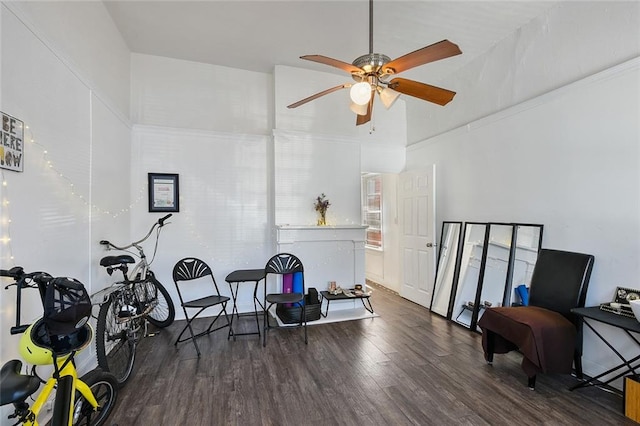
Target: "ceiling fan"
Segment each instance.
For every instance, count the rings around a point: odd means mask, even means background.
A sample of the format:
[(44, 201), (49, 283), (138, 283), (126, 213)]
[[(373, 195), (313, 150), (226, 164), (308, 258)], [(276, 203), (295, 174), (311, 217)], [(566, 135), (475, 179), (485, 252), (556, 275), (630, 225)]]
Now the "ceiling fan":
[(401, 93), (443, 106), (450, 102), (456, 93), (452, 91), (412, 80), (397, 77), (388, 79), (392, 76), (417, 66), (454, 56), (462, 53), (458, 46), (446, 39), (392, 60), (386, 55), (373, 52), (373, 0), (369, 0), (369, 53), (356, 58), (351, 64), (335, 59), (320, 55), (306, 55), (299, 58), (335, 67), (348, 72), (357, 83), (345, 83), (320, 92), (287, 106), (287, 108), (295, 108), (323, 96), (345, 88), (350, 88), (351, 108), (357, 115), (356, 125), (365, 124), (371, 120), (374, 97), (377, 92), (386, 109), (390, 108)]

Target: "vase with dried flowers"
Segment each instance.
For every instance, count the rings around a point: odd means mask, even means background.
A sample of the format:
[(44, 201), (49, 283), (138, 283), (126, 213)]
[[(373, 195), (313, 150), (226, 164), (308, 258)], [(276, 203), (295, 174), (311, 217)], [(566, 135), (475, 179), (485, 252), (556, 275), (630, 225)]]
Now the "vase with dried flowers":
[(315, 210), (319, 213), (319, 217), (317, 221), (318, 226), (326, 226), (326, 213), (329, 206), (331, 205), (328, 199), (326, 199), (326, 195), (323, 193), (317, 197), (314, 204)]

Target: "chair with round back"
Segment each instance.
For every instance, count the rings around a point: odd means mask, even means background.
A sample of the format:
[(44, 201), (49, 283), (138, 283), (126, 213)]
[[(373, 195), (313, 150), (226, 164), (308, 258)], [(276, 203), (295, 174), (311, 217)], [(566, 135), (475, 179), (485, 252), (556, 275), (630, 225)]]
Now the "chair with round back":
[[(299, 258), (292, 254), (286, 253), (280, 253), (273, 256), (267, 263), (265, 267), (266, 278), (271, 275), (283, 276), (287, 274), (299, 274), (301, 283), (301, 287), (300, 291), (288, 293), (283, 292), (266, 294), (265, 300), (264, 321), (263, 346), (266, 346), (267, 331), (272, 328), (269, 324), (269, 311), (272, 306), (284, 304), (290, 306), (300, 308), (300, 320), (296, 327), (304, 327), (304, 342), (308, 344), (305, 302), (304, 270), (303, 265)], [(268, 282), (265, 281), (265, 287)]]
[[(196, 349), (198, 356), (200, 356), (200, 351), (195, 339), (225, 327), (230, 327), (231, 323), (226, 310), (227, 303), (231, 298), (221, 295), (211, 269), (204, 261), (191, 257), (189, 258), (184, 258), (177, 262), (173, 270), (173, 278), (187, 322), (187, 323), (173, 345), (188, 340), (192, 340)], [(190, 282), (189, 287), (194, 287), (202, 278), (206, 278), (207, 276), (211, 278), (215, 292), (209, 292), (201, 297), (189, 300), (185, 300), (183, 295), (184, 287)], [(207, 329), (197, 334), (194, 334), (192, 323), (201, 313), (207, 309), (220, 305), (220, 309), (214, 317)], [(223, 313), (226, 319), (226, 323), (214, 328), (213, 327)], [(190, 317), (188, 313), (189, 309), (198, 309), (194, 315)], [(190, 337), (181, 338), (187, 329), (190, 331)], [(232, 330), (230, 335), (233, 335)]]

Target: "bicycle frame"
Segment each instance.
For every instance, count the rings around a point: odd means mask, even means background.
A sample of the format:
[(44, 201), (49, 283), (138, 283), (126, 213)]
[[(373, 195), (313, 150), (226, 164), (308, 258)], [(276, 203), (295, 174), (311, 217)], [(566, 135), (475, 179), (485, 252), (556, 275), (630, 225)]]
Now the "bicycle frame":
[[(107, 240), (101, 240), (99, 244), (107, 246), (108, 251), (111, 248), (119, 250), (126, 251), (131, 248), (135, 248), (138, 252), (137, 256), (140, 258), (140, 261), (135, 265), (131, 274), (134, 280), (137, 280), (146, 278), (149, 271), (149, 267), (152, 262), (147, 262), (147, 258), (141, 245), (144, 242), (148, 239), (154, 230), (158, 227), (158, 233), (164, 225), (164, 222), (172, 216), (172, 214), (168, 214), (154, 223), (146, 235), (141, 239), (124, 246), (118, 246)], [(129, 281), (128, 275), (126, 270), (122, 270), (125, 281)], [(156, 238), (156, 247), (157, 249), (158, 238)], [(155, 250), (154, 252), (154, 258), (155, 256)]]
[[(161, 229), (165, 221), (173, 215), (169, 214), (154, 223), (146, 235), (141, 239), (124, 246), (118, 246), (107, 240), (101, 240), (99, 244), (107, 246), (107, 250), (114, 249), (124, 251), (129, 251), (128, 249), (133, 248), (137, 249), (139, 260), (129, 273), (127, 266), (121, 266), (108, 270), (110, 275), (113, 269), (118, 269), (122, 272), (124, 280), (116, 282), (110, 286), (91, 295), (92, 303), (100, 305), (106, 302), (112, 293), (127, 291), (129, 286), (146, 281), (150, 273), (150, 262), (148, 262), (143, 247), (140, 245), (147, 240), (156, 228)], [(156, 237), (156, 246), (158, 240)], [(129, 278), (130, 276), (134, 279)]]
[[(49, 378), (26, 414), (26, 418), (23, 424), (29, 426), (39, 426), (37, 419), (42, 409), (49, 399), (54, 388), (57, 388), (54, 411), (54, 419), (57, 415), (64, 416), (67, 420), (67, 424), (72, 426), (73, 422), (76, 390), (80, 392), (85, 399), (90, 403), (95, 411), (98, 407), (98, 403), (88, 385), (80, 380), (72, 360), (68, 359), (58, 360), (59, 379), (55, 377), (55, 373)], [(61, 409), (67, 411), (63, 413), (56, 411)]]

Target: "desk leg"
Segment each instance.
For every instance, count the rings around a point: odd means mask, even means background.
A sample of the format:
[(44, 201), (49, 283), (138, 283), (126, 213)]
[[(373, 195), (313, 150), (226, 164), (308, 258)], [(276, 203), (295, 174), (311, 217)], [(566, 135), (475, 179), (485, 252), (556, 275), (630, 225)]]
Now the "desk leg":
[(232, 335), (234, 338), (236, 337), (233, 331), (233, 327), (234, 315), (239, 319), (239, 315), (237, 307), (237, 299), (239, 283), (234, 283), (236, 284), (234, 293), (233, 283), (229, 281), (230, 290), (232, 298), (233, 304), (231, 318), (230, 322), (228, 336), (228, 340)]
[(234, 332), (232, 327), (234, 318), (234, 316), (239, 320), (240, 315), (237, 306), (237, 298), (239, 290), (239, 282), (235, 282), (235, 289), (234, 291), (233, 282), (229, 282), (233, 304), (230, 326), (228, 337), (229, 339), (232, 335), (235, 341), (236, 336), (251, 335), (256, 335), (260, 336), (260, 325), (258, 311), (258, 305), (263, 306), (257, 296), (259, 281), (255, 282), (253, 297), (254, 311), (254, 316), (256, 320), (257, 330), (256, 332), (238, 333)]
[[(260, 323), (258, 313), (258, 305), (260, 305), (264, 310), (264, 307), (260, 301), (258, 299), (257, 295), (259, 283), (259, 281), (255, 282), (253, 298), (254, 306), (254, 313), (256, 321), (257, 329), (257, 333), (259, 337), (260, 335)], [(266, 283), (265, 281), (265, 285), (266, 287)]]
[[(572, 391), (578, 388), (598, 385), (595, 381), (624, 367), (627, 367), (626, 371), (618, 374), (614, 377), (610, 378), (604, 382), (600, 382), (603, 386), (629, 373), (636, 374), (636, 369), (640, 367), (640, 365), (634, 367), (633, 364), (640, 360), (640, 354), (630, 360), (625, 359), (611, 344), (586, 321), (583, 318), (582, 323), (590, 329), (624, 362), (588, 380), (579, 383), (569, 388)], [(640, 343), (629, 331), (625, 330), (626, 334), (640, 346)]]

